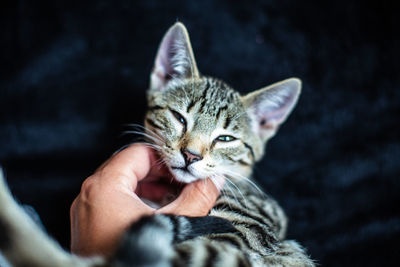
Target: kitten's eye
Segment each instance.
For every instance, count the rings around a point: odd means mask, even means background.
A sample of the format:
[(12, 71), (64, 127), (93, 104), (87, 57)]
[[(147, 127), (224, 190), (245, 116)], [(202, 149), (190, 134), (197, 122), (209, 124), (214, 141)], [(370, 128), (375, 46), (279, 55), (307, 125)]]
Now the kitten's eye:
[(236, 140), (236, 138), (232, 136), (228, 135), (220, 135), (222, 136), (218, 136), (216, 139), (217, 141), (226, 142), (230, 142)]
[(171, 111), (174, 116), (181, 124), (186, 125), (186, 121), (183, 116), (179, 113), (175, 111), (171, 110)]

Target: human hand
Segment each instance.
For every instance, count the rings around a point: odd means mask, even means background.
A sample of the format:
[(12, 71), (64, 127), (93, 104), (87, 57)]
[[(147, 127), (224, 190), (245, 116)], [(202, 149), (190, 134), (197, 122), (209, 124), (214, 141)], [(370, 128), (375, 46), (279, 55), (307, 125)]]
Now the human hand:
[[(145, 204), (139, 197), (151, 199), (161, 199), (168, 189), (166, 186), (162, 187), (152, 182), (169, 175), (165, 167), (156, 166), (158, 158), (154, 150), (143, 144), (134, 144), (114, 155), (107, 161), (91, 176), (84, 181), (80, 193), (72, 204), (70, 212), (71, 224), (71, 252), (84, 256), (97, 255), (111, 256), (115, 250), (120, 237), (129, 226), (143, 216), (158, 213), (192, 216), (206, 216), (214, 204), (219, 192), (215, 185), (208, 179), (185, 185), (178, 198), (169, 204), (157, 210)], [(139, 181), (148, 181), (142, 183)]]

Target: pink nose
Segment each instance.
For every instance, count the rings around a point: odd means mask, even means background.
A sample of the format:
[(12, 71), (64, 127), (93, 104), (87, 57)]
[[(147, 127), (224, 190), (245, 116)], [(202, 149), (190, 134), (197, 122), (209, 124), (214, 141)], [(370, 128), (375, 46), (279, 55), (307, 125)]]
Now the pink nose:
[(181, 149), (181, 152), (185, 160), (186, 166), (187, 166), (195, 162), (199, 161), (203, 159), (203, 157), (195, 152), (191, 151), (188, 149)]

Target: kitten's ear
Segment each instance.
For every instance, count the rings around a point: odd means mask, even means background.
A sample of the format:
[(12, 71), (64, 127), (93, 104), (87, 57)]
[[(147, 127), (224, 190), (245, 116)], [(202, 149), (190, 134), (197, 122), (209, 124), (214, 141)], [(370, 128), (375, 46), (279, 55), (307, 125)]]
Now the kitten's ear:
[(253, 118), (253, 130), (258, 133), (262, 140), (265, 141), (274, 135), (280, 126), (286, 119), (291, 112), (297, 102), (301, 89), (301, 80), (294, 78), (290, 78), (253, 92), (243, 97), (243, 101), (248, 113)]
[(199, 75), (194, 57), (188, 33), (183, 23), (177, 22), (169, 29), (163, 38), (158, 50), (151, 76), (151, 81), (150, 90), (160, 90), (172, 79), (181, 79), (194, 77), (198, 77)]

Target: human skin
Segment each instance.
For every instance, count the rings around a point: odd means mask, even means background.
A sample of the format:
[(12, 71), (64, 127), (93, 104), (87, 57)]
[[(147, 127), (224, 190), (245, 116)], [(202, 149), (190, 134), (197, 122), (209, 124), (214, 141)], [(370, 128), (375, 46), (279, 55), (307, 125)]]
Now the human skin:
[(219, 190), (209, 179), (201, 180), (185, 185), (179, 196), (171, 203), (159, 209), (155, 209), (145, 204), (139, 197), (159, 200), (165, 193), (166, 187), (157, 187), (155, 183), (144, 183), (148, 181), (156, 181), (161, 177), (169, 176), (167, 169), (159, 164), (159, 160), (153, 149), (143, 144), (134, 144), (114, 155), (97, 169), (95, 173), (83, 182), (80, 193), (73, 202), (70, 209), (71, 227), (71, 252), (84, 256), (102, 255), (108, 257), (113, 254), (122, 235), (129, 226), (143, 216), (157, 213), (181, 215), (193, 217), (207, 215), (219, 195)]

